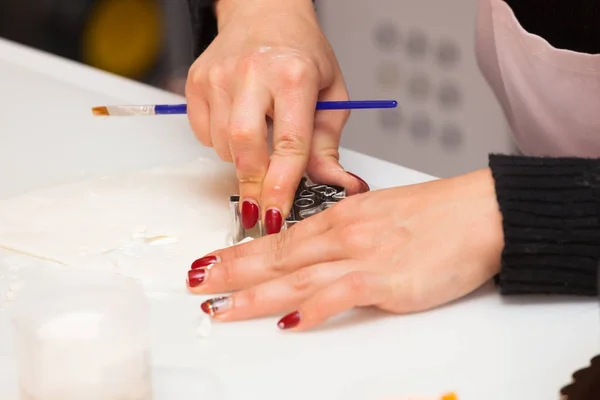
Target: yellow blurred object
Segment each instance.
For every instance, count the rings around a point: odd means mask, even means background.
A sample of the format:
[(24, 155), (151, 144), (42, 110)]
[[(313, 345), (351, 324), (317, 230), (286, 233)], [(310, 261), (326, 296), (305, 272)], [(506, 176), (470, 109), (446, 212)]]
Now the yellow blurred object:
[(162, 36), (161, 9), (155, 0), (102, 0), (92, 9), (83, 34), (82, 61), (90, 65), (128, 78), (139, 79), (153, 67), (160, 54), (162, 42)]

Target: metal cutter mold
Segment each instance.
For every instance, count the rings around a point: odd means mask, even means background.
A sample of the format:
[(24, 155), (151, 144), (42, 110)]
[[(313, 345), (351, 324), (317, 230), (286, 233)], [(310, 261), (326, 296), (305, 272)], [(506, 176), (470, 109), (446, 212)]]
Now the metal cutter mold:
[[(303, 177), (296, 191), (293, 205), (290, 214), (286, 219), (283, 224), (282, 230), (289, 228), (298, 222), (327, 209), (346, 197), (346, 190), (341, 187), (331, 185), (317, 184), (312, 183), (307, 177)], [(238, 195), (232, 195), (229, 202), (233, 221), (232, 239), (234, 244), (238, 243), (245, 238), (249, 237), (256, 238), (264, 236), (265, 234), (262, 222), (260, 220), (255, 227), (249, 230), (245, 230), (242, 226), (241, 221), (241, 216), (239, 204), (240, 199)]]

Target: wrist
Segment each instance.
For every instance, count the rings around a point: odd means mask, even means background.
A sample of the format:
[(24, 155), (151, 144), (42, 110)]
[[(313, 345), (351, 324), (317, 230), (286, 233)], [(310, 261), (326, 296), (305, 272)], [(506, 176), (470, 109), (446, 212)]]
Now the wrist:
[(219, 25), (219, 30), (231, 20), (234, 15), (239, 14), (264, 14), (271, 11), (284, 10), (290, 12), (299, 13), (305, 11), (314, 13), (314, 4), (313, 0), (226, 0), (215, 0), (214, 7), (215, 14)]
[(500, 272), (502, 251), (504, 247), (504, 235), (502, 222), (503, 220), (501, 212), (498, 205), (494, 179), (492, 172), (489, 168), (486, 168), (469, 173), (457, 179), (465, 179), (461, 184), (457, 186), (461, 193), (455, 193), (460, 196), (466, 196), (469, 200), (469, 207), (471, 211), (479, 216), (479, 221), (471, 228), (477, 238), (472, 244), (473, 246), (470, 250), (482, 263), (482, 267), (485, 268), (490, 277), (495, 275)]

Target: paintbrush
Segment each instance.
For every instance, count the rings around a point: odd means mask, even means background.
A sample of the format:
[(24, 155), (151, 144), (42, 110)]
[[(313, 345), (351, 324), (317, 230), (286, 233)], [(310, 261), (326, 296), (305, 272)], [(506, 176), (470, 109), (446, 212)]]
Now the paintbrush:
[[(93, 115), (98, 116), (142, 116), (187, 114), (187, 104), (168, 104), (166, 105), (121, 105), (101, 106), (92, 108)], [(359, 101), (319, 101), (316, 105), (316, 110), (340, 110), (363, 109), (378, 109), (397, 108), (398, 102), (394, 100), (363, 100)]]

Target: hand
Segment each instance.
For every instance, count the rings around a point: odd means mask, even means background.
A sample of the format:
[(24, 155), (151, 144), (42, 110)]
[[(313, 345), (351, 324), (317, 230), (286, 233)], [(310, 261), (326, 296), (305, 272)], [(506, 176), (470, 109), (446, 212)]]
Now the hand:
[(280, 328), (308, 329), (343, 311), (360, 306), (375, 306), (394, 313), (410, 313), (430, 309), (466, 295), (498, 273), (503, 242), (501, 215), (498, 208), (491, 172), (487, 169), (458, 177), (409, 186), (371, 192), (350, 197), (322, 213), (313, 216), (280, 233), (215, 252), (195, 262), (187, 277), (191, 292), (204, 294), (237, 291), (228, 297), (212, 299), (202, 304), (202, 309), (221, 321), (231, 321), (293, 311), (279, 321)]
[[(312, 2), (308, 0), (219, 0), (216, 10), (219, 24), (219, 35), (190, 69), (186, 89), (189, 119), (196, 136), (205, 146), (213, 146), (222, 160), (235, 162), (241, 199), (242, 223), (246, 229), (253, 228), (261, 214), (268, 233), (278, 233), (289, 211), (296, 188), (305, 171), (316, 182), (343, 186), (352, 194), (361, 191), (361, 183), (340, 166), (338, 150), (341, 131), (350, 113), (343, 111), (315, 111), (316, 100), (347, 100), (348, 95), (339, 66), (332, 50), (320, 29)], [(272, 156), (270, 155), (267, 134), (267, 116), (273, 119), (274, 128)]]

